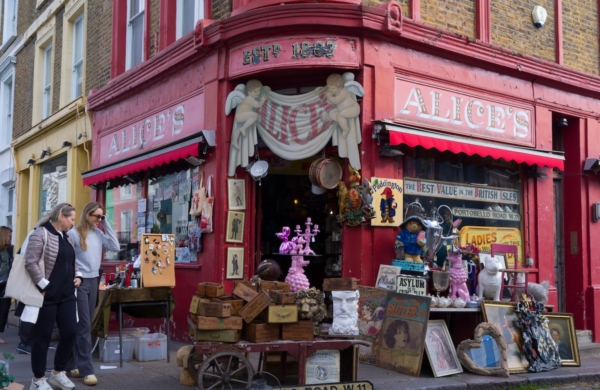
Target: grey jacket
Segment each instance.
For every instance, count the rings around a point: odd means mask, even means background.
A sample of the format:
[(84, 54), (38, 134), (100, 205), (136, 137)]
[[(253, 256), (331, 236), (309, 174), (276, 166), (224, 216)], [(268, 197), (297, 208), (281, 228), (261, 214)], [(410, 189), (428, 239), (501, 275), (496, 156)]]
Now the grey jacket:
[[(47, 229), (39, 227), (29, 235), (27, 245), (25, 251), (25, 267), (34, 283), (43, 289), (47, 286), (49, 278), (55, 265), (59, 247), (59, 238), (55, 235), (48, 232), (47, 237), (48, 241), (44, 258), (44, 274), (38, 264), (43, 252), (45, 236), (44, 231)], [(82, 274), (79, 270), (76, 264), (74, 265), (75, 273), (75, 277), (82, 277)], [(73, 245), (71, 238), (65, 234), (68, 242)]]

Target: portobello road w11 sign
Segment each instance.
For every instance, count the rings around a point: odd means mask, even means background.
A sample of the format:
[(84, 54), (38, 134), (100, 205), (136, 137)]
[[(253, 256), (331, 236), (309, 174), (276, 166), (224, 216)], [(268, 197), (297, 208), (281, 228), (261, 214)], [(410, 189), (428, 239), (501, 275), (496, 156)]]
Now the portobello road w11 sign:
[(426, 126), (456, 133), (488, 139), (494, 139), (505, 142), (527, 146), (534, 146), (533, 109), (532, 105), (503, 101), (499, 99), (486, 99), (468, 92), (440, 86), (431, 86), (427, 84), (404, 79), (398, 74), (395, 83), (395, 116), (397, 121), (418, 126)]
[(404, 178), (404, 193), (407, 195), (414, 195), (443, 198), (477, 201), (486, 202), (514, 204), (518, 204), (520, 197), (518, 190), (502, 188), (451, 183), (438, 181), (432, 181), (409, 178)]

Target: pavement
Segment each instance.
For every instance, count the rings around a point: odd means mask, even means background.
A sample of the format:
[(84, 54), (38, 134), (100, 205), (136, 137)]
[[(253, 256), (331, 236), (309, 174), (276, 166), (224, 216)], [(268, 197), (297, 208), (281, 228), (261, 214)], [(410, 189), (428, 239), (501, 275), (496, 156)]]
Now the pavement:
[[(467, 373), (438, 378), (434, 378), (429, 368), (424, 367), (419, 378), (360, 363), (358, 375), (359, 380), (370, 380), (376, 390), (417, 389), (421, 390), (468, 389), (515, 389), (524, 390), (545, 389), (549, 390), (560, 389), (600, 389), (600, 357), (583, 357), (580, 367), (566, 367), (543, 373), (514, 374), (507, 378), (488, 377)], [(170, 342), (170, 364), (166, 360), (149, 362), (125, 361), (123, 368), (119, 368), (119, 363), (105, 363), (100, 361), (97, 350), (94, 354), (95, 371), (99, 381), (98, 385), (89, 389), (98, 390), (147, 390), (194, 389), (194, 387), (179, 385), (179, 379), (182, 369), (176, 365), (176, 352), (184, 343)], [(15, 353), (19, 341), (18, 328), (14, 325), (8, 325), (4, 333), (0, 335), (7, 343), (0, 345), (0, 355), (6, 352), (14, 354), (16, 360), (10, 364), (10, 374), (15, 376), (15, 382), (25, 385), (25, 390), (29, 389), (32, 376), (30, 362), (30, 355), (19, 355)], [(52, 367), (54, 350), (50, 349), (48, 356), (48, 367)], [(78, 379), (72, 379), (78, 389), (88, 388)], [(289, 384), (293, 385), (296, 378), (289, 376)], [(57, 342), (53, 342), (51, 346), (55, 346)], [(320, 390), (325, 390), (324, 385)]]

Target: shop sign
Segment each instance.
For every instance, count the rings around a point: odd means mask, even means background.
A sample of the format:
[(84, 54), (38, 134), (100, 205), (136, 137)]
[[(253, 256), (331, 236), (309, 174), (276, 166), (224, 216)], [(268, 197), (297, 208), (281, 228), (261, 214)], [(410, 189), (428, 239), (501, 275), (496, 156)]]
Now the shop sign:
[(473, 218), (493, 220), (520, 221), (521, 217), (519, 213), (496, 211), (481, 209), (457, 208), (453, 208), (452, 211), (455, 217), (468, 218)]
[(164, 109), (124, 127), (100, 136), (99, 166), (103, 166), (135, 156), (174, 142), (179, 139), (193, 134), (204, 128), (204, 94), (200, 94)]
[(399, 122), (436, 128), (441, 130), (505, 142), (529, 146), (534, 146), (533, 105), (505, 101), (500, 99), (485, 98), (467, 91), (408, 80), (397, 75), (395, 83), (395, 117)]
[(357, 43), (355, 39), (340, 37), (307, 36), (309, 37), (283, 37), (275, 41), (266, 41), (256, 42), (250, 45), (245, 45), (234, 49), (230, 52), (229, 73), (233, 75), (255, 71), (262, 68), (275, 68), (287, 66), (311, 65), (346, 66), (358, 66)]
[(475, 201), (496, 203), (519, 204), (520, 195), (518, 190), (474, 185), (460, 184), (438, 181), (414, 179), (412, 178), (404, 178), (404, 193), (410, 195), (454, 199), (468, 201)]
[[(463, 246), (470, 244), (475, 246), (482, 252), (491, 253), (491, 244), (505, 244), (514, 245), (518, 246), (519, 260), (520, 265), (524, 264), (523, 244), (520, 230), (516, 228), (488, 227), (473, 226), (465, 226), (460, 231), (459, 235), (460, 245)], [(514, 266), (514, 259), (513, 255), (507, 255), (506, 266)]]
[(352, 382), (344, 382), (313, 386), (314, 385), (287, 385), (278, 387), (274, 387), (273, 390), (374, 390), (372, 383), (369, 381), (354, 381)]
[(339, 382), (340, 374), (340, 350), (320, 350), (306, 359), (306, 384), (310, 385), (334, 383)]
[(373, 192), (371, 205), (375, 212), (375, 217), (371, 218), (371, 226), (378, 226), (397, 227), (402, 223), (403, 219), (402, 213), (403, 207), (403, 180), (378, 178), (372, 176), (371, 181), (371, 188)]
[(426, 279), (424, 278), (407, 276), (405, 275), (397, 275), (397, 292), (400, 293), (410, 294), (424, 296), (426, 295)]

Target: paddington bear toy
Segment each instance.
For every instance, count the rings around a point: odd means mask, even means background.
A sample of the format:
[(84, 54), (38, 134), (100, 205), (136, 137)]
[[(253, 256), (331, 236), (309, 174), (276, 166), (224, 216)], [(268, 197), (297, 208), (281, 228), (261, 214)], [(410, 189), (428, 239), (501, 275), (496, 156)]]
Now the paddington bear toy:
[(396, 239), (396, 246), (402, 245), (404, 248), (405, 261), (422, 262), (421, 255), (426, 243), (425, 236), (425, 225), (420, 217), (414, 215), (407, 218), (400, 226), (401, 230)]

